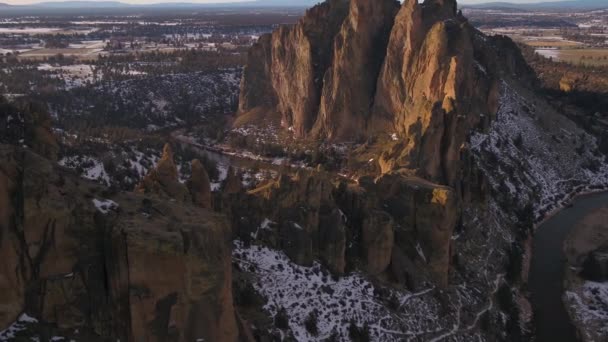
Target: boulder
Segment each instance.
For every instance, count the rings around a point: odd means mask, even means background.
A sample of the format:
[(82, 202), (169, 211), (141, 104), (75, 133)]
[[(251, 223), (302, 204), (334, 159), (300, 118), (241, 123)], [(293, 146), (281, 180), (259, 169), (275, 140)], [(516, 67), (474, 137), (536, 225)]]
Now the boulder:
[(608, 281), (608, 247), (601, 247), (589, 253), (585, 259), (583, 265), (583, 269), (581, 275), (586, 279), (593, 281), (599, 282), (603, 282)]

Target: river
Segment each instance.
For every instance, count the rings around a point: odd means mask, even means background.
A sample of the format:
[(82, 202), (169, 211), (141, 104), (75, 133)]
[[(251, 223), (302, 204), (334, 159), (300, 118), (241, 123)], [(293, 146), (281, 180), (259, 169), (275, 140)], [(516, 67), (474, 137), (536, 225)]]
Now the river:
[(536, 231), (534, 239), (529, 281), (532, 304), (535, 314), (536, 336), (536, 342), (577, 342), (576, 329), (570, 320), (562, 300), (564, 277), (564, 271), (566, 258), (563, 249), (564, 242), (570, 232), (579, 221), (596, 209), (606, 206), (608, 202), (608, 192), (579, 196), (573, 202), (572, 206), (557, 213), (540, 225)]

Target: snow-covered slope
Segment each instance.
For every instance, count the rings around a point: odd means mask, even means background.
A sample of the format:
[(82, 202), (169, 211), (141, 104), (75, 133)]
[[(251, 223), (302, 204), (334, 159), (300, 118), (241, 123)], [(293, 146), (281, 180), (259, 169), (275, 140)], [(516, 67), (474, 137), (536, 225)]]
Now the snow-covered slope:
[(541, 100), (527, 100), (534, 97), (524, 96), (508, 84), (504, 82), (500, 108), (488, 132), (474, 134), (471, 138), (471, 148), (478, 165), (489, 181), (496, 198), (509, 201), (515, 200), (519, 203), (529, 203), (534, 206), (538, 218), (563, 205), (576, 193), (604, 188), (608, 183), (608, 167), (605, 156), (599, 152), (595, 138), (587, 133), (570, 120), (556, 112)]

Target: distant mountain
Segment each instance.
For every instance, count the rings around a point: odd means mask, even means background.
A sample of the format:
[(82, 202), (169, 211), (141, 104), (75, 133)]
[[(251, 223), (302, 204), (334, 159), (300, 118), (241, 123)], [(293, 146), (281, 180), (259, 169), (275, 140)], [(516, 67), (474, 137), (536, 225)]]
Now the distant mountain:
[(320, 1), (318, 0), (250, 0), (240, 1), (236, 0), (232, 2), (201, 3), (187, 2), (173, 3), (175, 2), (161, 2), (135, 5), (124, 3), (117, 1), (72, 1), (42, 2), (26, 6), (29, 7), (60, 8), (105, 8), (128, 7), (134, 8), (141, 7), (169, 8), (174, 7), (237, 7), (312, 7)]
[(11, 7), (11, 5), (4, 3), (0, 3), (0, 7)]
[(553, 1), (549, 2), (527, 3), (526, 4), (505, 2), (491, 2), (479, 4), (462, 5), (463, 8), (492, 9), (506, 9), (529, 10), (565, 9), (581, 9), (585, 10), (598, 9), (608, 9), (608, 0), (567, 0), (565, 1)]
[(116, 1), (66, 1), (52, 2), (42, 2), (31, 5), (35, 7), (56, 8), (102, 8), (125, 7), (129, 7), (129, 4), (123, 3)]
[(68, 8), (119, 8), (128, 7), (132, 8), (145, 7), (163, 8), (180, 7), (226, 7), (310, 7), (318, 3), (318, 0), (261, 0), (241, 1), (235, 0), (232, 2), (203, 3), (185, 2), (177, 3), (163, 2), (133, 5), (117, 1), (59, 1), (55, 2), (51, 1), (42, 2), (30, 5), (17, 7), (26, 7), (49, 8), (59, 9)]
[(279, 6), (310, 7), (315, 5), (321, 1), (318, 0), (258, 0), (251, 3), (252, 5), (269, 6)]

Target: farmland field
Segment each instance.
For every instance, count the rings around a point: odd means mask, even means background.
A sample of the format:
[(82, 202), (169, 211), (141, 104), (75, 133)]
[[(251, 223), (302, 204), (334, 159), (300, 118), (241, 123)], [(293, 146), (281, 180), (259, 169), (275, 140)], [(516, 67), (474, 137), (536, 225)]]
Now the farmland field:
[(548, 58), (553, 58), (554, 60), (567, 62), (575, 64), (581, 64), (597, 66), (608, 66), (608, 49), (536, 49), (536, 52), (541, 55)]

